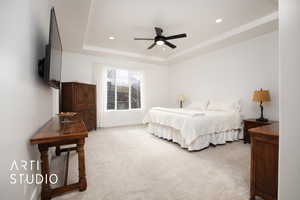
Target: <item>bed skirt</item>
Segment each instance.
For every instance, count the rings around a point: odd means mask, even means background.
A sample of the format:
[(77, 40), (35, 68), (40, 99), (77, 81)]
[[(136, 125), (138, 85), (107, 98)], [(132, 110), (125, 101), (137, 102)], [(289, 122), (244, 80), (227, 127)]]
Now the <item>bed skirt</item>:
[(160, 138), (162, 138), (173, 142), (178, 144), (183, 148), (188, 149), (186, 150), (191, 151), (200, 150), (207, 147), (211, 144), (216, 145), (221, 144), (225, 144), (226, 142), (230, 142), (235, 141), (241, 139), (243, 139), (243, 134), (242, 130), (239, 129), (222, 132), (199, 136), (194, 142), (189, 145), (186, 144), (185, 140), (181, 136), (180, 131), (171, 127), (166, 126), (154, 123), (149, 123), (147, 129), (148, 132)]

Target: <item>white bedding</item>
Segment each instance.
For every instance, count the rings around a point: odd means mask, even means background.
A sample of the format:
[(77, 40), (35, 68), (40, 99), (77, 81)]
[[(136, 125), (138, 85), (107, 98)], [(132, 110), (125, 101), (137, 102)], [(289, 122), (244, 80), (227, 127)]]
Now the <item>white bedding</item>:
[(180, 131), (181, 136), (185, 141), (186, 144), (189, 145), (193, 143), (199, 136), (228, 131), (240, 129), (242, 128), (242, 123), (241, 118), (239, 112), (229, 111), (204, 111), (190, 110), (180, 109), (182, 113), (197, 112), (202, 114), (193, 115), (189, 115), (183, 114), (176, 112), (170, 112), (165, 110), (157, 109), (151, 109), (146, 115), (143, 122), (146, 123), (154, 123), (162, 125), (171, 127)]
[(216, 145), (220, 144), (224, 144), (227, 142), (232, 142), (241, 139), (243, 139), (243, 132), (240, 130), (234, 130), (216, 133), (200, 136), (191, 144), (187, 145), (185, 141), (181, 136), (180, 131), (171, 127), (167, 126), (165, 126), (153, 123), (149, 123), (147, 129), (148, 132), (156, 136), (157, 137), (165, 139), (173, 142), (179, 144), (181, 148), (187, 149), (189, 151), (201, 150), (207, 147), (211, 144)]
[(157, 107), (153, 107), (152, 110), (154, 110), (170, 113), (184, 115), (188, 116), (193, 117), (200, 115), (204, 115), (204, 112), (196, 110), (187, 109), (173, 108), (169, 108)]

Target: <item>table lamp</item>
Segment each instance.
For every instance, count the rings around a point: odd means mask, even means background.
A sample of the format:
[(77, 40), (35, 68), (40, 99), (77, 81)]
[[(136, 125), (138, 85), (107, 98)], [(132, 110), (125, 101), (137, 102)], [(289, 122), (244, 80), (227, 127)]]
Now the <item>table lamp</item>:
[(254, 92), (253, 97), (253, 101), (259, 102), (260, 104), (261, 114), (260, 118), (256, 119), (256, 121), (264, 122), (268, 122), (268, 119), (264, 118), (263, 113), (263, 102), (270, 102), (271, 100), (270, 95), (268, 90), (266, 90), (260, 89), (262, 90), (258, 90)]
[(178, 100), (180, 104), (180, 108), (183, 108), (183, 104), (185, 100), (185, 96), (181, 95), (178, 97)]

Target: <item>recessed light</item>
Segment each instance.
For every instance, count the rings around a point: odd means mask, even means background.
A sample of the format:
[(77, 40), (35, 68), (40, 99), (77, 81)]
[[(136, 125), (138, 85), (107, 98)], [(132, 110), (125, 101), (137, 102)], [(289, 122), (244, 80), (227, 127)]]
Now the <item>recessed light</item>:
[(216, 23), (220, 23), (224, 20), (220, 18), (216, 20)]
[(116, 38), (112, 36), (109, 37), (110, 40), (114, 40)]

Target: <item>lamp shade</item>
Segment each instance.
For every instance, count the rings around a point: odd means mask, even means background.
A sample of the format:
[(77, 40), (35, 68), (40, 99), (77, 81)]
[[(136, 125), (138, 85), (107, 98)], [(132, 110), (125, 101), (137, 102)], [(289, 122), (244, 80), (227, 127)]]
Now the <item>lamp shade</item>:
[(262, 102), (267, 102), (271, 101), (271, 98), (268, 90), (264, 90), (260, 89), (262, 90), (258, 90), (254, 92), (253, 97), (253, 101)]
[(185, 96), (181, 95), (178, 97), (178, 101), (180, 102), (184, 102), (185, 100)]

